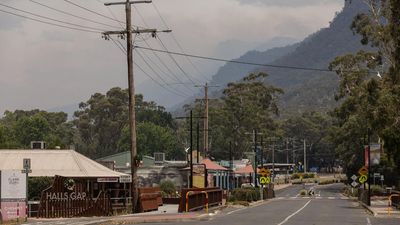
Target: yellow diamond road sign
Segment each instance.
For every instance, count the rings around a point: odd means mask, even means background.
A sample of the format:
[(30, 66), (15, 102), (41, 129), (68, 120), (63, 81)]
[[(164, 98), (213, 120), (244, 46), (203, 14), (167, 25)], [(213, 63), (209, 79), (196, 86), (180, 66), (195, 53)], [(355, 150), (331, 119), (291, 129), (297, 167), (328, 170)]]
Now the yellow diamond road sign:
[(368, 169), (364, 166), (360, 168), (358, 172), (360, 175), (366, 175), (368, 173)]
[(361, 175), (359, 178), (359, 182), (362, 184), (366, 182), (368, 178), (367, 175)]
[(270, 182), (270, 178), (268, 177), (260, 177), (260, 184), (269, 184)]
[(259, 174), (263, 177), (268, 177), (270, 175), (270, 171), (268, 169), (262, 168), (259, 170)]

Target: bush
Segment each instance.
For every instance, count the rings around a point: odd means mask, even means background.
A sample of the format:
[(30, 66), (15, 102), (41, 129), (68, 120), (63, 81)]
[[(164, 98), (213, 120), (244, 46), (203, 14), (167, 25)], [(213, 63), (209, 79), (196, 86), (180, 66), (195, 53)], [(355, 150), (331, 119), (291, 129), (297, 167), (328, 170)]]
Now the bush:
[(302, 177), (304, 179), (315, 178), (315, 174), (313, 173), (294, 173), (296, 174), (292, 174), (291, 179), (300, 179)]
[(305, 196), (307, 193), (307, 191), (303, 189), (300, 191), (300, 195), (303, 196)]
[(238, 188), (233, 190), (231, 195), (229, 199), (231, 200), (229, 201), (245, 201), (250, 202), (260, 200), (260, 195), (259, 190), (258, 188), (250, 187), (248, 188)]
[(337, 179), (336, 181), (334, 180), (324, 180), (326, 181), (321, 181), (320, 180), (319, 185), (325, 185), (332, 184), (336, 182), (337, 184)]
[(386, 194), (386, 190), (381, 187), (382, 186), (375, 185), (371, 185), (371, 194), (374, 196), (384, 196)]
[(299, 179), (300, 177), (301, 176), (297, 173), (293, 174), (292, 173), (291, 179)]
[(53, 178), (49, 177), (32, 177), (28, 178), (28, 199), (31, 200), (39, 200), (41, 197), (41, 192), (45, 189), (51, 186), (53, 182)]
[(176, 189), (175, 184), (171, 181), (167, 180), (160, 183), (160, 188), (162, 192), (164, 198), (165, 197), (175, 197), (176, 193)]

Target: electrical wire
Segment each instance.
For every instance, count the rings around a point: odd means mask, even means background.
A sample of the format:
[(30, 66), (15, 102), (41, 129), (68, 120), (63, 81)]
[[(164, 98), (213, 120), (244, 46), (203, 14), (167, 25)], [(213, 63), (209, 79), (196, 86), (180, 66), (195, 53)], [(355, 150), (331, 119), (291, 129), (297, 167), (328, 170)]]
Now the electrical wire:
[(11, 12), (0, 9), (0, 11), (5, 13), (9, 14), (23, 18), (38, 22), (45, 24), (59, 27), (73, 30), (85, 32), (92, 33), (101, 34), (101, 32), (90, 30), (67, 26), (54, 23), (41, 20), (27, 16), (18, 14), (16, 13)]
[[(145, 51), (142, 50), (140, 50), (144, 52), (141, 53), (144, 54), (148, 60), (152, 63), (152, 65), (156, 66), (161, 73), (164, 74), (168, 75), (168, 78), (172, 78), (173, 80), (174, 76), (172, 76), (168, 73), (164, 73), (166, 72), (157, 64), (159, 63), (155, 63), (151, 58), (151, 57), (147, 56)], [(189, 93), (192, 93), (193, 92), (192, 89), (191, 89), (186, 86), (184, 86), (188, 89)], [(140, 54), (139, 49), (135, 49), (138, 54)], [(174, 84), (181, 83), (183, 83), (180, 80), (179, 81)], [(188, 94), (182, 91), (180, 91), (186, 94), (187, 96)], [(160, 61), (163, 63), (165, 62)], [(167, 85), (170, 86), (170, 84)], [(159, 61), (161, 60), (160, 58)]]
[[(135, 62), (134, 61), (134, 65), (148, 77), (154, 82), (162, 88), (173, 94), (177, 95), (181, 97), (185, 98), (188, 97), (174, 92), (167, 88), (155, 79), (148, 73), (138, 64)], [(117, 43), (111, 36), (110, 38), (115, 45), (126, 55), (127, 53), (126, 49), (119, 45)]]
[[(154, 2), (153, 0), (152, 4), (154, 8), (161, 20), (165, 27), (169, 30), (170, 30), (169, 26), (167, 25), (166, 21), (161, 14), (158, 8)], [(203, 73), (202, 74), (198, 68), (189, 57), (186, 57), (187, 61), (190, 63), (197, 73), (201, 76), (207, 81), (209, 80)], [(174, 41), (182, 53), (186, 54), (186, 53), (182, 46), (178, 41), (174, 34), (172, 33), (171, 32), (171, 36)]]
[[(156, 52), (152, 51), (153, 54), (163, 66), (167, 69), (169, 73), (164, 73), (166, 74), (171, 78), (177, 81), (177, 83), (184, 83), (164, 62)], [(142, 15), (138, 9), (133, 4), (133, 8), (137, 11), (136, 12), (139, 16), (145, 26), (149, 27), (147, 23)], [(145, 43), (149, 48), (151, 48), (147, 41), (141, 36), (140, 36)], [(192, 88), (191, 90), (188, 86), (184, 86), (191, 92), (192, 92)]]
[(87, 8), (73, 2), (69, 0), (65, 0), (63, 1), (69, 4), (73, 5), (84, 10), (92, 13), (102, 17), (105, 18), (109, 19), (113, 21), (115, 21), (119, 23), (125, 24), (125, 22), (121, 21), (105, 15), (97, 12), (93, 10)]
[(329, 72), (336, 72), (328, 69), (313, 68), (307, 67), (287, 66), (280, 65), (264, 64), (255, 63), (242, 61), (234, 60), (230, 60), (212, 57), (203, 56), (191, 54), (186, 54), (165, 50), (150, 48), (145, 47), (141, 46), (135, 46), (135, 48), (138, 48), (153, 51), (170, 54), (174, 55), (185, 56), (207, 60), (217, 61), (222, 62), (233, 63), (240, 64), (257, 66), (268, 67), (285, 69), (302, 70), (310, 71)]
[(87, 29), (101, 31), (103, 31), (104, 30), (92, 27), (81, 25), (64, 21), (52, 18), (45, 16), (44, 16), (34, 13), (24, 10), (20, 9), (10, 6), (0, 3), (0, 7), (1, 6), (8, 8), (31, 15), (41, 18), (56, 22), (64, 24), (66, 24), (82, 28)]
[[(173, 54), (168, 54), (169, 56), (178, 68), (189, 80), (193, 85), (197, 85), (196, 84), (194, 81), (183, 69), (172, 55)], [(160, 38), (157, 35), (157, 38), (161, 44), (161, 45), (165, 50), (165, 52), (169, 52), (167, 48)]]
[[(162, 82), (163, 83), (169, 87), (168, 83), (164, 80), (160, 74), (154, 70), (154, 69), (144, 58), (140, 52), (136, 51), (138, 55), (145, 63), (150, 69)], [(186, 94), (179, 93), (175, 90), (173, 89), (172, 88), (170, 92), (172, 92), (182, 97), (186, 98), (189, 96)], [(168, 89), (165, 86), (163, 87), (166, 89)], [(168, 90), (170, 90), (169, 88)]]
[(36, 4), (54, 11), (80, 19), (86, 21), (97, 24), (106, 26), (115, 28), (119, 28), (119, 27), (112, 25), (100, 22), (84, 17), (79, 16), (62, 10), (58, 9), (42, 3), (38, 2), (34, 0), (30, 0), (31, 2)]

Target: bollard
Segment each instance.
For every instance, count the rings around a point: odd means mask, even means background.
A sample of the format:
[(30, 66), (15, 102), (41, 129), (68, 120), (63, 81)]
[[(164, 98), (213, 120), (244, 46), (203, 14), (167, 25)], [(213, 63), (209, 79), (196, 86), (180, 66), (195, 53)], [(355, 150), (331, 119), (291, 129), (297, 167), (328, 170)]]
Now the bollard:
[(188, 191), (186, 194), (186, 212), (189, 212), (189, 204), (188, 200), (189, 194), (193, 193), (191, 192), (193, 191)]
[(208, 197), (208, 193), (206, 191), (202, 191), (202, 193), (204, 193), (206, 197), (205, 201), (205, 205), (206, 213), (208, 213), (209, 204)]
[(400, 195), (398, 194), (393, 194), (389, 196), (388, 203), (388, 215), (390, 215), (392, 210), (392, 201), (391, 198), (397, 196), (395, 197), (400, 197)]

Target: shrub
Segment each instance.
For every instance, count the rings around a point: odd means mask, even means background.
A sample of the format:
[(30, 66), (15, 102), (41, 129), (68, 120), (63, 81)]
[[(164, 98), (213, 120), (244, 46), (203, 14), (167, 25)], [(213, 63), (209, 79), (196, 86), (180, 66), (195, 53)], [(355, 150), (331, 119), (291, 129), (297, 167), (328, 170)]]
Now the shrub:
[(381, 186), (375, 185), (371, 185), (371, 194), (377, 196), (381, 196), (385, 195), (386, 192), (385, 189), (384, 190)]
[(176, 189), (175, 184), (171, 181), (167, 180), (160, 183), (160, 188), (162, 192), (164, 198), (165, 197), (175, 197), (176, 193)]
[(307, 193), (307, 191), (303, 189), (300, 191), (300, 195), (303, 196), (305, 196)]
[[(335, 183), (335, 180), (326, 180), (325, 181), (321, 181), (320, 180), (319, 185), (326, 185)], [(337, 180), (336, 181), (337, 183)]]
[(234, 190), (233, 191), (231, 196), (230, 199), (234, 201), (245, 201), (249, 202), (256, 201), (260, 199), (260, 195), (259, 190), (260, 189), (251, 187), (247, 188), (238, 188)]
[(301, 176), (297, 173), (293, 174), (292, 173), (291, 179), (299, 179), (300, 177)]
[(49, 177), (32, 177), (28, 178), (28, 199), (31, 200), (37, 200), (41, 198), (41, 192), (45, 189), (51, 186), (53, 182), (53, 178)]

